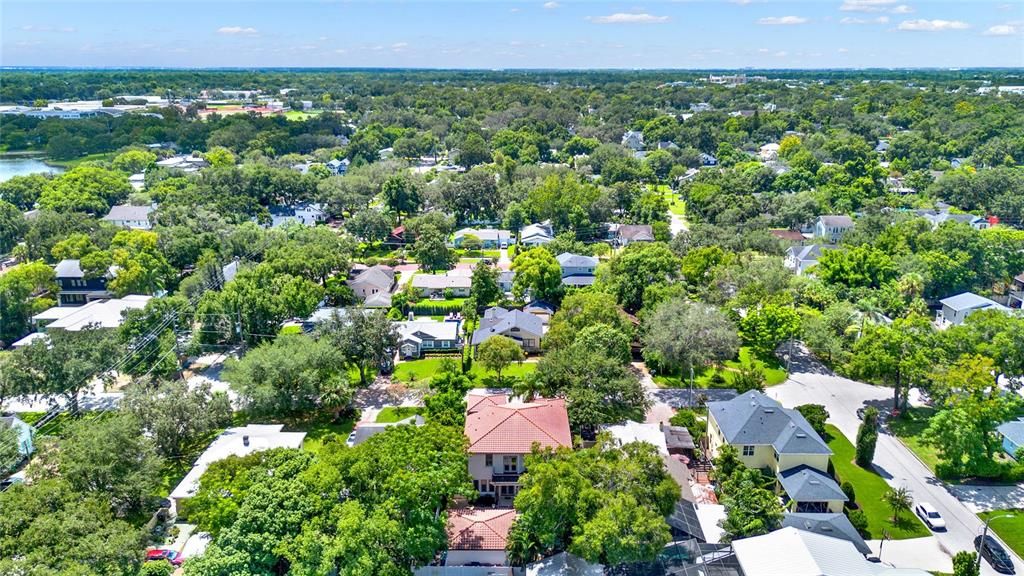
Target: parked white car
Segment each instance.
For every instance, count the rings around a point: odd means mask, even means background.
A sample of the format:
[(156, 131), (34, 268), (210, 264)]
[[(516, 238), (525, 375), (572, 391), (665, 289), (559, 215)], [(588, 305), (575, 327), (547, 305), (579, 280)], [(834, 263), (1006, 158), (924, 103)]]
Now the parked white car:
[(915, 510), (916, 514), (933, 530), (945, 530), (946, 524), (944, 520), (937, 510), (928, 502), (921, 502), (916, 505)]

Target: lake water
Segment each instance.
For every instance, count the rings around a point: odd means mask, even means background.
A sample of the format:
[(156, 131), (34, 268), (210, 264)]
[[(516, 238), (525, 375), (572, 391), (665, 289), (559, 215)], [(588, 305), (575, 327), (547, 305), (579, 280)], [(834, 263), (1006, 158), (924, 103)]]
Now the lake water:
[(0, 182), (5, 181), (15, 176), (19, 176), (37, 173), (59, 173), (64, 171), (63, 169), (45, 164), (42, 159), (37, 157), (17, 156), (0, 156)]

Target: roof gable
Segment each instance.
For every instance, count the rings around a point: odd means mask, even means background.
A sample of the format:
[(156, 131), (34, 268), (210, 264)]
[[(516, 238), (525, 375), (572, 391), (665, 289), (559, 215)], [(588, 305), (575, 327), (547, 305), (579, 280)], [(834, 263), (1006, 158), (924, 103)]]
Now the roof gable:
[(554, 448), (561, 446), (571, 447), (572, 439), (564, 399), (536, 399), (528, 404), (517, 402), (498, 404), (499, 398), (494, 395), (475, 403), (467, 412), (464, 430), (469, 442), (469, 454), (480, 453), (525, 454), (530, 452), (534, 444)]

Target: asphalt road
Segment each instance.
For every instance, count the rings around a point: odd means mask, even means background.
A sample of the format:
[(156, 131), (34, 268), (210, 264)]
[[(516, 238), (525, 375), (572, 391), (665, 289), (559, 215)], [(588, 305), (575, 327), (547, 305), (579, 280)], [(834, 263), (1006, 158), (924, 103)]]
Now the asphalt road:
[[(915, 502), (927, 501), (934, 505), (947, 523), (947, 531), (933, 533), (940, 546), (951, 555), (962, 550), (973, 550), (973, 538), (982, 532), (983, 524), (971, 510), (958, 500), (904, 444), (883, 430), (877, 443), (874, 465), (893, 487), (904, 486), (911, 491)], [(856, 411), (865, 405), (891, 406), (892, 398), (891, 390), (831, 375), (819, 366), (810, 364), (793, 367), (810, 370), (806, 372), (793, 371), (787, 382), (769, 389), (767, 393), (788, 408), (810, 403), (823, 404), (830, 414), (829, 422), (837, 426), (852, 442), (855, 438), (859, 421)], [(1017, 571), (1024, 571), (1024, 560), (1011, 552)], [(997, 574), (983, 559), (982, 574), (993, 575)], [(891, 557), (884, 560), (891, 562), (899, 560)]]

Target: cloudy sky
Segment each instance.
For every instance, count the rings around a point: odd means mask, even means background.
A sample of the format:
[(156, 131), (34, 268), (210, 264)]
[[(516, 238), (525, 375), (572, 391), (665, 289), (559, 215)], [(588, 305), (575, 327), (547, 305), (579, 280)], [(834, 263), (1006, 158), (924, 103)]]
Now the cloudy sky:
[(27, 0), (1, 0), (0, 5), (0, 66), (343, 67), (541, 68), (927, 67), (1024, 66), (1024, 0), (805, 0), (800, 2), (768, 0), (691, 0), (648, 2), (620, 2), (559, 0), (526, 2), (421, 0), (417, 1), (137, 0), (116, 2)]

